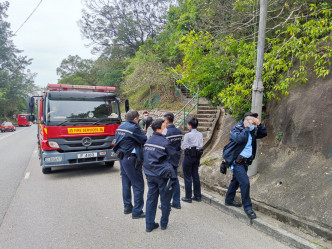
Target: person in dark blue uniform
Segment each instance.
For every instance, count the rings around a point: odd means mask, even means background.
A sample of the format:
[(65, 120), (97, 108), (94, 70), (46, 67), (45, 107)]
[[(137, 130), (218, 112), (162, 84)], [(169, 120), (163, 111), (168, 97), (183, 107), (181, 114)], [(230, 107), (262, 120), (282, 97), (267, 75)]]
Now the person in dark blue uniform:
[(146, 205), (146, 231), (149, 232), (159, 227), (159, 224), (155, 222), (155, 219), (159, 195), (160, 195), (162, 215), (161, 217), (160, 224), (162, 230), (166, 229), (168, 224), (170, 211), (170, 202), (173, 191), (173, 187), (176, 182), (176, 174), (173, 166), (170, 162), (170, 157), (172, 149), (169, 141), (162, 135), (162, 130), (166, 127), (163, 119), (156, 119), (151, 125), (154, 132), (152, 136), (147, 141), (144, 146), (144, 162), (143, 164), (149, 190), (148, 191)]
[(224, 148), (223, 153), (223, 157), (226, 161), (228, 165), (233, 165), (233, 176), (226, 195), (225, 204), (230, 206), (241, 207), (241, 203), (235, 201), (236, 190), (240, 187), (243, 207), (245, 212), (250, 219), (255, 219), (256, 215), (252, 208), (252, 203), (250, 197), (250, 182), (247, 173), (248, 169), (255, 157), (256, 151), (256, 139), (260, 139), (266, 136), (267, 134), (266, 128), (261, 124), (257, 113), (250, 113), (245, 113), (244, 120), (237, 123), (231, 130), (230, 141)]
[[(145, 218), (145, 213), (143, 212), (144, 200), (143, 196), (144, 192), (144, 183), (142, 171), (143, 153), (143, 146), (147, 139), (145, 134), (138, 124), (139, 116), (138, 111), (132, 110), (127, 112), (125, 123), (121, 124), (116, 131), (115, 137), (116, 141), (114, 145), (113, 150), (118, 153), (118, 155), (121, 167), (122, 187), (124, 207), (124, 213), (128, 214), (132, 213), (132, 219)], [(132, 204), (131, 187), (133, 188), (134, 200), (134, 207)]]
[[(168, 112), (164, 114), (164, 119), (166, 127), (166, 128), (163, 132), (163, 134), (165, 134), (166, 139), (169, 140), (171, 146), (171, 150), (170, 155), (171, 153), (170, 162), (174, 168), (177, 175), (177, 172), (181, 155), (181, 148), (182, 132), (180, 129), (176, 128), (174, 124), (173, 125), (174, 119), (174, 114), (170, 112)], [(174, 186), (171, 206), (177, 209), (181, 209), (180, 198), (180, 187), (178, 177)]]
[[(197, 131), (198, 124), (198, 120), (196, 118), (192, 118), (187, 121), (187, 126), (190, 131), (184, 137), (181, 147), (184, 151), (184, 156), (182, 165), (183, 167), (183, 172), (185, 187), (185, 197), (181, 198), (182, 201), (190, 203), (194, 200), (200, 202), (201, 200), (201, 189), (200, 185), (199, 172), (198, 173), (200, 162), (200, 158), (202, 154), (203, 141), (203, 137), (201, 132)], [(194, 190), (194, 196), (192, 196), (192, 185)]]

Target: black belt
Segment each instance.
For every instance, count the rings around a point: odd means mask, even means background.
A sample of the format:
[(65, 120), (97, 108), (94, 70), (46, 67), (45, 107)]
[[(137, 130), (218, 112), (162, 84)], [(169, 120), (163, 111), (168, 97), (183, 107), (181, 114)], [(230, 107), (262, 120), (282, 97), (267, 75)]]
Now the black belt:
[(235, 161), (236, 163), (241, 164), (251, 164), (253, 160), (252, 157), (248, 158), (242, 157), (244, 156), (239, 155)]
[(192, 148), (188, 148), (184, 150), (184, 154), (188, 156), (195, 157), (199, 157), (203, 154), (203, 150), (201, 149), (196, 149), (196, 147), (190, 147)]

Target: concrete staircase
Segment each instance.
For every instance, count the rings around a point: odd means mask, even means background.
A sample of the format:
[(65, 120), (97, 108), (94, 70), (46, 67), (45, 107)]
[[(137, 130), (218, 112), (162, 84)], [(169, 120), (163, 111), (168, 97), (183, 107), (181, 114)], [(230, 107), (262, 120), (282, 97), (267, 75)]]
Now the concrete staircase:
[[(199, 123), (198, 128), (197, 130), (201, 132), (203, 136), (203, 140), (204, 146), (206, 146), (210, 139), (213, 133), (213, 130), (217, 121), (219, 118), (220, 113), (220, 109), (214, 107), (210, 107), (210, 105), (206, 103), (199, 103), (197, 113), (191, 113), (187, 119), (190, 117), (195, 117), (197, 118)], [(187, 127), (183, 132), (184, 134), (188, 132), (188, 131)], [(183, 125), (182, 124), (178, 127), (183, 130)]]
[(179, 87), (180, 90), (182, 94), (185, 98), (192, 98), (192, 94), (190, 92), (185, 86), (181, 84)]
[(198, 131), (202, 132), (203, 136), (204, 143), (205, 145), (207, 138), (208, 140), (208, 134), (212, 132), (213, 126), (217, 117), (218, 111), (218, 109), (214, 107), (210, 107), (210, 105), (208, 104), (199, 104), (197, 113), (195, 116), (198, 120), (199, 122)]

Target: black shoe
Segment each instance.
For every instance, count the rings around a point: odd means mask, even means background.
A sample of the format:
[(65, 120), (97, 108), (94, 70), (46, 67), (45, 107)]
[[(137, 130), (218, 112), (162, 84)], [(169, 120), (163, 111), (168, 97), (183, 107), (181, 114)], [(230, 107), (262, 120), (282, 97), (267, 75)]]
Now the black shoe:
[(144, 212), (143, 211), (140, 215), (136, 216), (132, 216), (133, 220), (134, 219), (146, 218), (144, 217), (146, 216)]
[[(161, 204), (160, 205), (159, 203), (158, 208), (161, 209)], [(171, 208), (172, 206), (170, 208), (170, 212), (172, 209)]]
[(132, 213), (132, 208), (134, 207), (130, 204), (131, 205), (125, 205), (124, 208), (124, 214), (128, 214)]
[(176, 209), (181, 209), (181, 208), (180, 204), (179, 206), (172, 204), (171, 203), (171, 207), (175, 208)]
[(192, 197), (192, 200), (199, 202), (201, 202), (201, 197), (194, 197), (196, 196)]
[(226, 202), (225, 200), (225, 205), (228, 206), (240, 207), (243, 205), (241, 203), (234, 200), (231, 202)]
[(164, 226), (161, 226), (161, 230), (166, 230), (167, 228), (167, 226), (163, 227)]
[(155, 229), (159, 227), (159, 224), (158, 223), (154, 223), (154, 225), (152, 229), (146, 229), (146, 232), (150, 232)]
[(190, 198), (182, 197), (181, 200), (185, 202), (192, 203), (192, 199)]
[(257, 218), (256, 217), (256, 215), (254, 211), (252, 210), (245, 210), (246, 215), (247, 213), (248, 218), (253, 219)]

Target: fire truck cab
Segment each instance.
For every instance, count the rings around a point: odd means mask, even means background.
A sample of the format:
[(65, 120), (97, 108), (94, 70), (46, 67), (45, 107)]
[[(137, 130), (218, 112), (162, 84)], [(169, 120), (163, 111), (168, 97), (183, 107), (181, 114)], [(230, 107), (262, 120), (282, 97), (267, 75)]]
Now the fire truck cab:
[[(74, 85), (49, 84), (42, 96), (35, 96), (30, 98), (28, 105), (29, 112), (33, 114), (35, 101), (37, 99), (38, 113), (38, 140), (40, 163), (44, 174), (50, 173), (53, 167), (69, 166), (96, 163), (103, 163), (112, 167), (117, 157), (112, 148), (115, 142), (115, 133), (122, 120), (119, 106), (120, 100), (114, 92), (115, 87), (84, 86)], [(29, 115), (28, 120), (34, 119), (34, 115)], [(126, 105), (126, 109), (129, 109), (129, 105)]]

